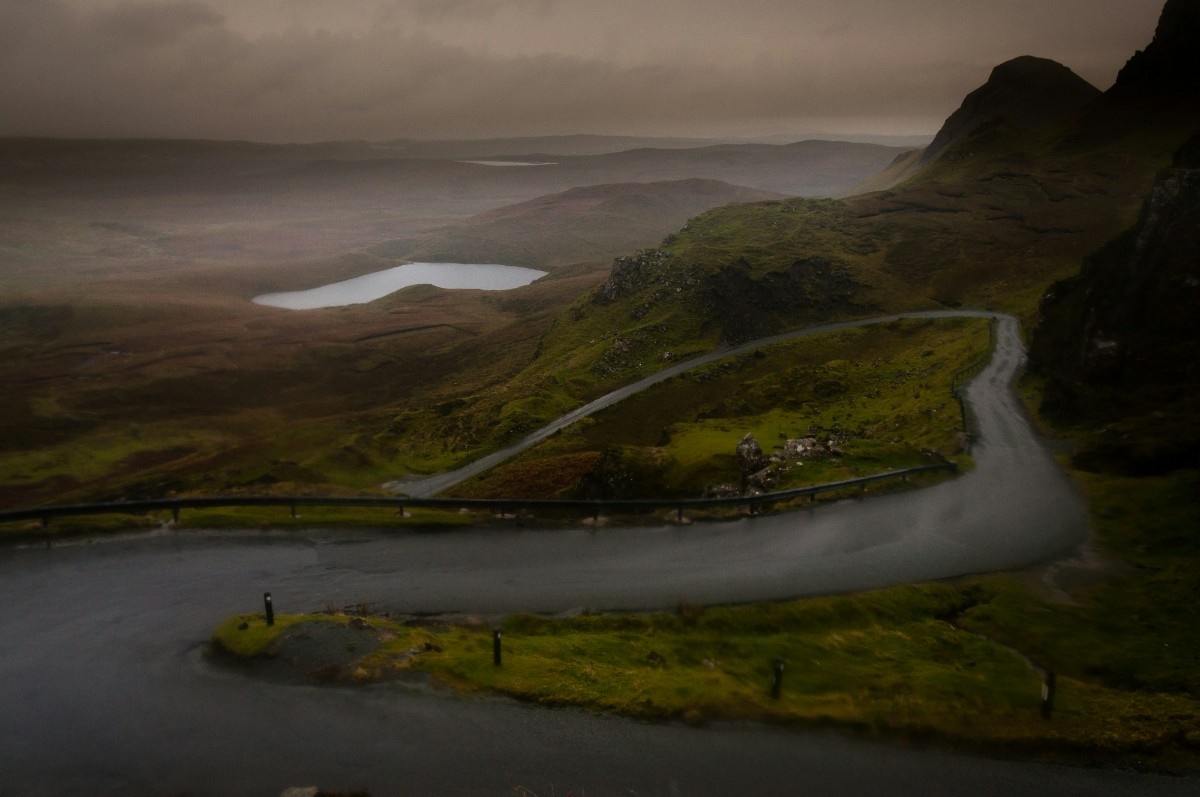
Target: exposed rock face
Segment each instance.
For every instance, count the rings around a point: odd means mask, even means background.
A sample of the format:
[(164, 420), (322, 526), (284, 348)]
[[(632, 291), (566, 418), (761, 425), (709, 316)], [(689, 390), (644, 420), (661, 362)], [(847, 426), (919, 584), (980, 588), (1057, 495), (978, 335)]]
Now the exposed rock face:
[(1200, 4), (1192, 0), (1168, 0), (1161, 15), (1154, 39), (1145, 50), (1137, 52), (1120, 72), (1111, 93), (1118, 96), (1138, 93), (1200, 95)]
[(619, 257), (614, 260), (609, 279), (602, 284), (591, 300), (597, 304), (609, 304), (631, 295), (655, 281), (662, 281), (663, 275), (661, 267), (669, 257), (669, 253), (659, 249), (637, 251), (634, 255)]
[(920, 164), (930, 163), (949, 147), (967, 137), (985, 124), (1001, 118), (1022, 130), (1029, 131), (1041, 128), (1083, 107), (1101, 94), (1099, 90), (1079, 77), (1068, 68), (1054, 61), (1030, 56), (1022, 56), (997, 66), (985, 84), (968, 95), (961, 106), (948, 118), (935, 138), (920, 157)]
[(834, 456), (844, 456), (843, 452), (838, 448), (835, 441), (831, 438), (824, 444), (813, 437), (807, 437), (798, 439), (789, 439), (785, 442), (782, 454), (783, 458), (795, 460), (819, 461)]
[(751, 475), (761, 470), (766, 463), (762, 448), (752, 434), (748, 433), (741, 439), (736, 448), (736, 457), (744, 484), (750, 480)]
[(1178, 153), (1175, 165), (1161, 174), (1146, 199), (1137, 225), (1090, 257), (1079, 276), (1054, 285), (1042, 299), (1041, 321), (1031, 347), (1032, 367), (1048, 379), (1041, 412), (1059, 422), (1109, 423), (1140, 416), (1149, 419), (1138, 434), (1163, 436), (1151, 445), (1129, 440), (1126, 453), (1109, 445), (1106, 456), (1130, 458), (1128, 470), (1150, 472), (1193, 462), (1200, 437), (1196, 419), (1197, 391), (1200, 386), (1200, 212), (1200, 139), (1198, 135)]
[(854, 307), (860, 287), (845, 267), (826, 258), (814, 256), (796, 262), (786, 270), (768, 273), (755, 280), (744, 263), (737, 263), (724, 267), (704, 280), (704, 310), (706, 317), (721, 320), (724, 341), (737, 342), (767, 335), (794, 324), (794, 319), (801, 316), (814, 323), (832, 315), (834, 311)]

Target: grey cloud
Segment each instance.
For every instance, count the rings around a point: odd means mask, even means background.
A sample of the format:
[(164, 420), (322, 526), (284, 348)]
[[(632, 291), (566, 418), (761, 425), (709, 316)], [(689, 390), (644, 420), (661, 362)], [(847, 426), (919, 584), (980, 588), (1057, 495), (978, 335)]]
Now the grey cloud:
[[(413, 24), (413, 15), (433, 0), (365, 0), (352, 6), (371, 13), (393, 6), (409, 15), (393, 24), (347, 29), (289, 22), (265, 33), (241, 34), (231, 27), (234, 5), (187, 2), (127, 2), (109, 6), (59, 0), (0, 0), (0, 134), (205, 137), (304, 140), (323, 138), (458, 137), (566, 132), (690, 133), (821, 128), (863, 131), (872, 126), (932, 130), (999, 60), (1026, 52), (1053, 57), (1031, 19), (1039, 5), (1027, 0), (914, 0), (901, 15), (880, 0), (743, 0), (744, 13), (762, 15), (738, 28), (731, 26), (734, 4), (668, 1), (617, 27), (631, 0), (614, 0), (583, 20), (564, 20), (575, 0), (437, 0), (445, 14), (457, 14), (427, 28)], [(520, 33), (523, 21), (544, 21), (543, 37), (527, 47), (479, 47), (452, 38), (456, 19), (495, 13), (496, 36)], [(554, 39), (557, 49), (545, 49), (545, 30), (592, 33), (603, 17), (640, 57), (619, 60)], [(1062, 45), (1114, 71), (1134, 47), (1110, 32)], [(320, 22), (343, 6), (298, 2), (290, 8), (310, 8)], [(1087, 0), (1111, 11), (1113, 0)]]
[(225, 19), (210, 7), (190, 0), (179, 0), (165, 3), (139, 2), (96, 12), (95, 19), (98, 28), (108, 34), (138, 45), (159, 45), (169, 43), (176, 40), (197, 28), (216, 28), (223, 25)]
[(429, 20), (443, 20), (458, 17), (491, 17), (503, 9), (512, 8), (521, 11), (530, 11), (537, 14), (547, 13), (559, 4), (559, 0), (399, 0), (395, 6), (406, 6), (412, 10), (418, 18)]

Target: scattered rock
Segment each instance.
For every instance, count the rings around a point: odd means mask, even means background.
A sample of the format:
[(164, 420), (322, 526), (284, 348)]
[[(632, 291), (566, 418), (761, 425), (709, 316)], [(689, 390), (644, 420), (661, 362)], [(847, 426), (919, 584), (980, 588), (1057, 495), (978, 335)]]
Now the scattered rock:
[(776, 485), (779, 472), (778, 465), (764, 468), (748, 476), (746, 480), (749, 486), (755, 487), (764, 492), (769, 491)]

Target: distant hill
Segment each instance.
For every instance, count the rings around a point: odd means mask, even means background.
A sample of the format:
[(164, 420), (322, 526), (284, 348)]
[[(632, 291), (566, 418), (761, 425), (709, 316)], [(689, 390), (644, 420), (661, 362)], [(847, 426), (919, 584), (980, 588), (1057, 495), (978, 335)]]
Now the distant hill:
[(534, 153), (556, 156), (594, 156), (641, 148), (673, 149), (709, 146), (723, 142), (709, 138), (613, 136), (605, 135), (576, 134), (570, 135), (501, 138), (469, 140), (438, 140), (398, 139), (377, 143), (376, 149), (393, 153), (396, 157), (431, 159), (486, 159), (492, 157), (519, 157)]
[(468, 201), (491, 200), (491, 208), (577, 187), (628, 182), (656, 182), (697, 178), (715, 180), (788, 195), (823, 196), (838, 194), (882, 169), (907, 148), (833, 141), (813, 140), (780, 145), (762, 144), (724, 144), (679, 149), (650, 147), (596, 155), (573, 156), (538, 151), (458, 160), (395, 157), (366, 160), (328, 159), (299, 163), (274, 175), (276, 181), (307, 190), (353, 191), (359, 194), (393, 191), (402, 184), (408, 191), (431, 191), (442, 197), (456, 193)]
[(699, 213), (721, 205), (783, 198), (777, 194), (712, 180), (690, 179), (664, 182), (610, 184), (576, 188), (480, 214), (441, 231), (404, 254), (410, 259), (456, 262), (494, 262), (535, 267), (549, 267), (580, 262), (606, 262), (619, 254), (657, 244), (663, 237)]
[[(128, 271), (131, 257), (144, 269), (171, 264), (234, 262), (261, 268), (264, 264), (325, 261), (387, 241), (408, 241), (390, 249), (403, 255), (434, 231), (481, 213), (580, 187), (619, 183), (645, 183), (693, 179), (712, 180), (778, 194), (813, 196), (836, 194), (882, 169), (903, 149), (869, 144), (811, 141), (783, 145), (733, 144), (685, 148), (642, 148), (596, 155), (561, 155), (543, 152), (517, 155), (474, 154), (469, 158), (406, 157), (366, 142), (284, 145), (208, 141), (0, 139), (0, 240), (26, 243), (14, 249), (4, 268), (30, 285), (92, 278), (110, 267)], [(610, 258), (612, 240), (580, 250), (582, 258)], [(654, 226), (655, 237), (631, 236), (641, 246), (659, 240), (671, 227)], [(538, 162), (540, 166), (489, 165), (468, 160)], [(619, 222), (637, 225), (636, 213)], [(682, 207), (703, 209), (694, 202)]]

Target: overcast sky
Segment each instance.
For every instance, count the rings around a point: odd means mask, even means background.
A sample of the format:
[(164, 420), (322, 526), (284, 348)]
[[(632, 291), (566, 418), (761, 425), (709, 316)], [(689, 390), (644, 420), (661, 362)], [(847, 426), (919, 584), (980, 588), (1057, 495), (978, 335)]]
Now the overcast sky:
[(583, 132), (648, 135), (755, 135), (781, 133), (933, 133), (966, 93), (984, 81), (993, 65), (1024, 53), (1057, 59), (1103, 90), (1129, 56), (1151, 40), (1162, 0), (0, 0), (0, 135), (227, 138), (273, 141), (410, 138), (467, 138)]

